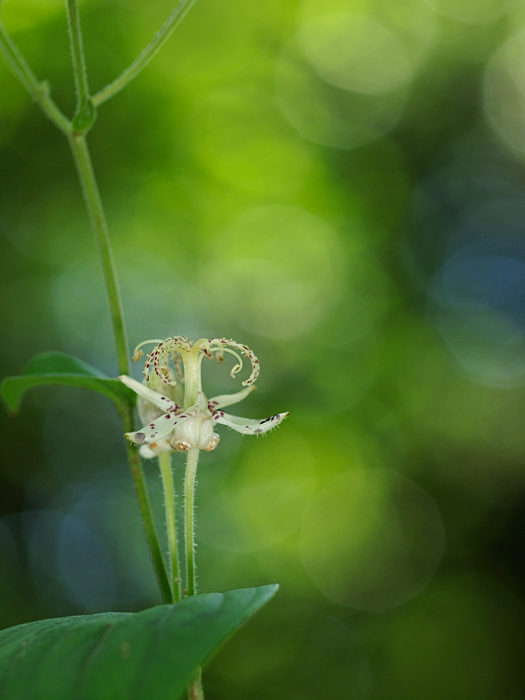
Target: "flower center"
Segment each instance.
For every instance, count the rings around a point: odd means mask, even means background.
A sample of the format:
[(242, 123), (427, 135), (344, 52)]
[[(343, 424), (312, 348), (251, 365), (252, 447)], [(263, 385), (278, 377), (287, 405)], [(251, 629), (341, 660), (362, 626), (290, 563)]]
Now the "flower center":
[[(150, 386), (152, 372), (164, 383), (169, 385), (184, 384), (183, 410), (188, 409), (196, 403), (198, 395), (202, 390), (201, 369), (202, 357), (212, 359), (214, 351), (219, 362), (221, 362), (225, 352), (233, 355), (237, 361), (230, 373), (232, 379), (242, 369), (243, 365), (242, 355), (248, 356), (253, 368), (249, 378), (241, 383), (245, 386), (254, 384), (259, 375), (259, 361), (251, 350), (246, 346), (231, 340), (223, 338), (210, 340), (203, 338), (194, 342), (183, 336), (177, 336), (163, 341), (155, 340), (145, 341), (136, 348), (132, 359), (137, 362), (144, 354), (140, 348), (147, 343), (158, 343), (149, 355), (145, 364), (144, 373), (147, 385)], [(178, 381), (168, 365), (171, 357)], [(181, 370), (181, 360), (184, 371)]]

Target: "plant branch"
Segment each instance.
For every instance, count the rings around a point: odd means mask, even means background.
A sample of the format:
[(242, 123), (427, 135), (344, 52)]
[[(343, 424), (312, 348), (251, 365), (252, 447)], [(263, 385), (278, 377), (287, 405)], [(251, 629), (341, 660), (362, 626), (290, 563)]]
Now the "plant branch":
[(181, 598), (180, 591), (180, 577), (177, 530), (175, 502), (175, 490), (174, 486), (171, 462), (171, 452), (163, 452), (158, 455), (164, 491), (167, 529), (171, 566), (173, 600), (176, 604)]
[(69, 139), (75, 160), (85, 199), (97, 245), (107, 293), (117, 353), (119, 374), (130, 374), (127, 344), (120, 294), (107, 226), (101, 201), (86, 141), (85, 136), (72, 134)]
[(77, 112), (79, 112), (82, 106), (89, 99), (89, 93), (86, 68), (83, 47), (79, 13), (77, 0), (67, 0), (68, 20), (68, 25), (71, 45), (77, 100)]
[(72, 128), (71, 123), (57, 106), (50, 96), (48, 87), (44, 84), (40, 83), (34, 74), (9, 34), (0, 21), (0, 51), (3, 55), (6, 62), (12, 71), (29, 93), (34, 101), (38, 103), (40, 107), (49, 119), (63, 132), (67, 135), (71, 134)]
[(92, 100), (95, 107), (107, 101), (129, 84), (147, 65), (154, 56), (171, 35), (174, 30), (194, 4), (195, 0), (182, 0), (179, 4), (173, 11), (154, 38), (151, 42), (131, 65), (115, 80), (93, 96)]

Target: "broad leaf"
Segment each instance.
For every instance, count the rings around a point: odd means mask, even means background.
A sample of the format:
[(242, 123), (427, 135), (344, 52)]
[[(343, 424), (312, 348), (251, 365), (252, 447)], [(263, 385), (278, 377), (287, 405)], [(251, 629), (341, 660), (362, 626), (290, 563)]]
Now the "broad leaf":
[(9, 410), (13, 413), (17, 412), (24, 394), (30, 389), (37, 386), (51, 384), (72, 386), (95, 390), (107, 396), (113, 400), (119, 410), (135, 400), (135, 394), (131, 391), (118, 380), (109, 378), (99, 371), (74, 357), (58, 352), (51, 352), (36, 356), (21, 375), (4, 379), (0, 386), (0, 393)]
[(277, 584), (260, 587), (206, 594), (184, 599), (175, 605), (163, 605), (137, 613), (112, 613), (45, 620), (26, 624), (0, 632), (0, 698), (12, 700), (176, 700), (181, 697), (194, 670), (205, 662), (221, 643), (267, 602), (277, 592)]

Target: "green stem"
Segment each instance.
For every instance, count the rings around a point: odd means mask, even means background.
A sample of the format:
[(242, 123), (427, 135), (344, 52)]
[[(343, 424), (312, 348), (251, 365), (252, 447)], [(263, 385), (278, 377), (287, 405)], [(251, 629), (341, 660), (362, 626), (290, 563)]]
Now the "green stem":
[[(69, 139), (76, 163), (78, 172), (97, 245), (106, 288), (117, 351), (119, 374), (130, 374), (130, 369), (122, 308), (118, 284), (107, 227), (101, 201), (84, 135), (71, 134)], [(169, 603), (173, 602), (173, 595), (159, 543), (147, 491), (145, 479), (137, 449), (128, 442), (128, 456), (145, 532), (158, 581), (164, 601)], [(130, 405), (126, 414), (122, 415), (125, 432), (134, 432), (133, 410)]]
[(48, 88), (45, 84), (41, 84), (35, 76), (10, 36), (0, 21), (0, 50), (12, 71), (46, 115), (61, 131), (68, 135), (72, 130), (72, 126), (70, 121), (65, 116), (50, 97)]
[(92, 100), (94, 105), (97, 106), (107, 101), (130, 83), (142, 70), (150, 61), (170, 36), (174, 30), (192, 6), (195, 0), (181, 0), (180, 4), (175, 8), (164, 24), (151, 42), (131, 65), (114, 81), (93, 96)]
[[(195, 555), (194, 530), (194, 496), (196, 475), (199, 453), (199, 448), (191, 448), (187, 453), (185, 480), (184, 502), (185, 506), (185, 549), (186, 557), (187, 595), (190, 596), (197, 594)], [(188, 700), (204, 700), (204, 695), (201, 678), (201, 669), (199, 666), (195, 671), (187, 687)]]
[(126, 337), (121, 300), (107, 226), (102, 205), (85, 137), (84, 135), (71, 135), (69, 141), (72, 149), (96, 241), (107, 293), (117, 353), (119, 374), (130, 374), (130, 369)]
[(180, 575), (178, 551), (178, 545), (175, 502), (175, 490), (174, 486), (171, 462), (171, 452), (163, 452), (158, 455), (164, 491), (167, 529), (171, 567), (173, 600), (176, 604), (181, 598), (180, 589)]
[(77, 0), (67, 0), (68, 22), (72, 54), (77, 98), (77, 113), (89, 96), (88, 83), (82, 42), (82, 38)]
[[(67, 0), (69, 23), (77, 97), (77, 112), (72, 123), (68, 120), (50, 97), (49, 88), (38, 81), (2, 23), (0, 21), (0, 52), (15, 75), (51, 121), (67, 136), (73, 153), (97, 245), (105, 283), (116, 347), (119, 373), (128, 375), (130, 369), (121, 299), (106, 221), (84, 134), (94, 122), (95, 111), (89, 98), (88, 83), (83, 51), (77, 0)], [(127, 441), (128, 456), (140, 510), (153, 564), (164, 601), (172, 604), (173, 597), (154, 522), (145, 479), (137, 448)], [(119, 411), (126, 432), (134, 432), (133, 407), (131, 403), (126, 409)], [(183, 0), (177, 11), (178, 15), (187, 2)], [(151, 57), (160, 45), (157, 41), (158, 45), (151, 52)], [(166, 31), (166, 25), (159, 34)]]
[(185, 508), (185, 544), (187, 587), (186, 593), (189, 597), (197, 593), (196, 578), (194, 532), (194, 496), (195, 482), (199, 452), (199, 448), (190, 448), (187, 453), (185, 480), (184, 502)]
[[(152, 561), (164, 602), (173, 603), (173, 596), (154, 522), (148, 495), (145, 478), (137, 448), (127, 440), (128, 457), (146, 537), (149, 547)], [(128, 408), (126, 413), (120, 413), (126, 432), (134, 431), (132, 408)]]

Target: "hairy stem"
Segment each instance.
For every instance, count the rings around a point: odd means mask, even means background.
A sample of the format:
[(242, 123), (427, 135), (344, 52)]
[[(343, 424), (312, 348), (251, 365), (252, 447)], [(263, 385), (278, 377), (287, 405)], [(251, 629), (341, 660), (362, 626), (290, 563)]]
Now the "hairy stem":
[[(95, 117), (94, 102), (90, 100), (78, 10), (78, 0), (67, 0), (67, 5), (77, 100), (76, 115), (72, 122), (68, 120), (50, 97), (48, 86), (37, 79), (2, 23), (0, 21), (0, 51), (12, 71), (46, 115), (68, 138), (72, 150), (97, 246), (106, 289), (116, 347), (119, 374), (130, 374), (130, 368), (121, 299), (105, 216), (84, 133), (92, 126)], [(173, 597), (154, 522), (139, 454), (136, 447), (127, 442), (129, 461), (145, 532), (158, 582), (165, 602), (172, 603)], [(182, 0), (150, 45), (128, 70), (114, 83), (98, 94), (98, 103), (103, 102), (124, 87), (146, 65), (190, 7), (193, 0)], [(134, 432), (133, 408), (131, 404), (120, 413), (126, 432)]]
[[(137, 447), (127, 441), (128, 457), (140, 511), (153, 565), (164, 602), (169, 604), (174, 602), (169, 580), (156, 531), (148, 495), (146, 483)], [(132, 409), (130, 407), (126, 413), (120, 413), (127, 433), (134, 430)]]
[[(77, 111), (69, 138), (98, 250), (99, 257), (104, 279), (116, 346), (119, 374), (129, 374), (130, 370), (129, 359), (121, 298), (106, 220), (86, 140), (85, 131), (93, 124), (94, 112), (87, 121), (82, 113), (89, 101), (88, 81), (83, 51), (77, 0), (67, 0), (70, 36), (77, 97)], [(136, 447), (128, 443), (128, 457), (146, 537), (161, 593), (165, 602), (172, 603), (174, 598), (161, 550), (148, 496), (146, 483), (139, 455)], [(133, 410), (130, 405), (122, 417), (126, 432), (134, 432)], [(77, 121), (82, 114), (83, 120)]]
[(117, 353), (119, 374), (130, 374), (130, 369), (126, 336), (120, 294), (107, 226), (101, 201), (86, 141), (85, 135), (71, 135), (69, 139), (75, 160), (84, 195), (85, 201), (89, 214), (93, 231), (96, 241), (105, 283)]
[(24, 58), (1, 22), (0, 23), (0, 50), (6, 62), (12, 71), (29, 93), (34, 101), (38, 103), (40, 107), (46, 115), (60, 130), (66, 134), (70, 134), (72, 130), (71, 123), (53, 101), (50, 96), (48, 87), (38, 81)]
[(199, 452), (199, 448), (190, 448), (187, 453), (187, 459), (185, 477), (184, 506), (185, 506), (185, 544), (187, 584), (186, 593), (189, 596), (195, 595), (197, 591), (196, 580), (195, 554), (194, 531), (194, 495), (196, 474)]
[[(120, 294), (107, 227), (101, 201), (86, 142), (85, 135), (77, 135), (72, 134), (69, 139), (76, 163), (78, 172), (97, 245), (105, 283), (117, 351), (119, 374), (129, 374), (129, 363), (127, 345)], [(145, 479), (137, 449), (128, 442), (128, 456), (145, 532), (158, 582), (164, 601), (170, 603), (174, 601), (155, 526), (147, 491)], [(131, 405), (122, 417), (125, 432), (134, 432), (133, 410)]]
[(175, 494), (171, 462), (171, 452), (164, 452), (159, 454), (159, 461), (164, 492), (167, 528), (171, 568), (172, 582), (173, 602), (177, 602), (181, 599), (180, 586), (180, 574), (178, 550), (177, 525), (176, 519)]
[(130, 83), (147, 65), (153, 57), (170, 36), (176, 27), (182, 20), (193, 4), (195, 0), (182, 0), (179, 4), (173, 11), (159, 31), (151, 42), (131, 65), (115, 80), (92, 97), (93, 104), (97, 106), (107, 101)]
[(89, 94), (81, 31), (77, 0), (67, 0), (68, 22), (72, 54), (77, 100), (77, 112), (80, 110), (81, 106), (88, 98)]
[[(194, 527), (194, 496), (196, 475), (199, 453), (199, 448), (191, 448), (187, 453), (185, 480), (184, 502), (185, 508), (185, 543), (187, 587), (186, 593), (189, 597), (197, 593), (195, 556)], [(204, 700), (204, 695), (201, 678), (201, 669), (199, 666), (195, 671), (187, 687), (188, 700)]]

